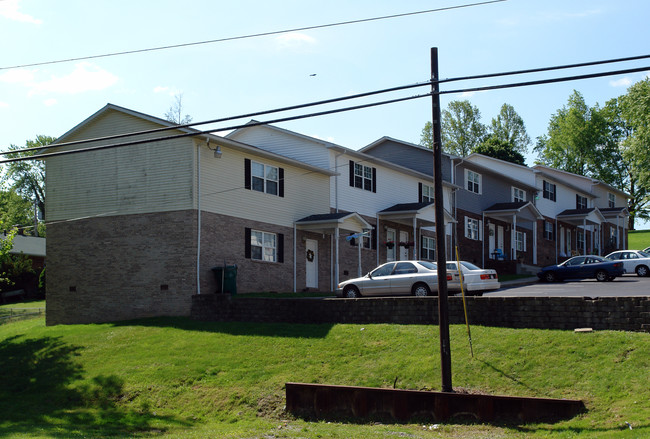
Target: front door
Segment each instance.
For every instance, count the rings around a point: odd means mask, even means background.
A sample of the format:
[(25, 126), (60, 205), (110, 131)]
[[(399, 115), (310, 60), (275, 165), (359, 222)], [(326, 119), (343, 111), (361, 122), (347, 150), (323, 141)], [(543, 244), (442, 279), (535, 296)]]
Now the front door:
[(496, 236), (495, 238), (496, 232), (496, 228), (495, 224), (489, 224), (489, 256), (490, 258), (494, 258), (494, 254), (496, 247)]
[(498, 226), (497, 229), (497, 248), (501, 249), (505, 255), (509, 255), (510, 251), (505, 249), (504, 246), (504, 230), (503, 226)]
[(306, 287), (311, 288), (318, 288), (318, 243), (316, 240), (306, 239)]
[[(399, 249), (399, 260), (408, 260), (409, 258), (409, 248), (405, 246), (400, 246)], [(399, 234), (400, 240), (399, 238), (400, 243), (408, 243), (409, 241), (409, 236), (408, 232), (402, 231), (400, 231)]]

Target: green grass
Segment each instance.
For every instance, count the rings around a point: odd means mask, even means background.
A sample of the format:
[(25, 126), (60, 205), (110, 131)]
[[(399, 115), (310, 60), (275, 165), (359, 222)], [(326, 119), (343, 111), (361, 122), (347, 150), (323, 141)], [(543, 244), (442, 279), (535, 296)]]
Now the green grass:
[(628, 248), (636, 250), (642, 250), (650, 246), (650, 230), (637, 230), (633, 231), (628, 231)]
[(186, 438), (476, 438), (515, 438), (534, 437), (571, 438), (650, 438), (650, 334), (607, 331), (588, 333), (564, 331), (472, 327), (474, 358), (470, 356), (465, 326), (451, 326), (453, 387), (494, 394), (579, 399), (584, 401), (589, 411), (574, 418), (556, 423), (487, 425), (459, 419), (441, 423), (438, 429), (430, 429), (431, 424), (399, 424), (311, 422), (284, 413), (284, 384), (289, 381), (364, 386), (400, 388), (439, 390), (441, 377), (437, 327), (417, 325), (307, 325), (197, 322), (184, 318), (159, 318), (120, 323), (45, 327), (43, 317), (0, 325), (0, 436), (22, 438), (138, 437)]

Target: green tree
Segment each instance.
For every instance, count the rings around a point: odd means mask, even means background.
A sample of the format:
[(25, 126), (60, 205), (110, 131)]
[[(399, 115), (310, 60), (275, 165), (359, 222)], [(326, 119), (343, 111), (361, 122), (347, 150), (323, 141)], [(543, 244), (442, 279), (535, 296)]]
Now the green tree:
[(427, 121), (421, 133), (420, 142), (419, 144), (430, 149), (433, 149), (433, 142), (434, 144), (433, 135), (433, 127), (431, 121)]
[(608, 132), (608, 127), (597, 105), (593, 108), (588, 107), (582, 95), (574, 90), (566, 105), (555, 113), (549, 122), (547, 134), (539, 137), (534, 150), (538, 155), (538, 162), (554, 168), (590, 177), (598, 173), (603, 153), (602, 147), (605, 143)]
[(33, 204), (30, 200), (25, 198), (20, 195), (13, 189), (10, 188), (4, 191), (0, 190), (0, 232), (11, 229), (16, 226), (27, 226), (33, 224)]
[(10, 259), (10, 252), (13, 247), (13, 240), (18, 230), (14, 228), (5, 235), (0, 236), (0, 290), (2, 289), (2, 285), (9, 284), (11, 283), (4, 269), (5, 265)]
[[(4, 170), (2, 181), (6, 183), (20, 195), (34, 201), (36, 203), (41, 218), (44, 218), (45, 212), (45, 166), (42, 160), (34, 159), (7, 163)], [(56, 138), (42, 135), (38, 135), (35, 140), (27, 140), (25, 148), (32, 148), (49, 145), (54, 142)], [(8, 158), (25, 157), (32, 157), (36, 155), (37, 151), (27, 151), (29, 152), (16, 153), (7, 155)], [(24, 149), (21, 147), (11, 145), (9, 150)]]
[(463, 157), (469, 155), (474, 148), (483, 140), (486, 132), (486, 128), (480, 121), (481, 117), (479, 109), (471, 104), (467, 99), (462, 101), (451, 101), (446, 109), (442, 111), (442, 116), (441, 133), (443, 150), (448, 153)]
[(523, 120), (511, 105), (504, 103), (501, 108), (499, 113), (496, 117), (492, 119), (490, 128), (492, 136), (503, 142), (509, 143), (513, 146), (515, 150), (522, 154), (526, 153), (531, 142), (530, 138), (526, 131), (525, 124)]
[(521, 165), (525, 165), (525, 158), (515, 147), (511, 142), (503, 140), (494, 134), (489, 136), (475, 148), (472, 152), (481, 154)]

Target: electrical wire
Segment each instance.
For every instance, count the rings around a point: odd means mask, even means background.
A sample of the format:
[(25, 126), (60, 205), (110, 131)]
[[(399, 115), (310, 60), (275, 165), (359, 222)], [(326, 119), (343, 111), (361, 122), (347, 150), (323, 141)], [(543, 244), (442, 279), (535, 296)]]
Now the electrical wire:
[[(649, 54), (628, 57), (593, 61), (574, 64), (536, 68), (512, 71), (500, 72), (433, 80), (382, 89), (340, 97), (289, 106), (215, 119), (134, 132), (113, 135), (84, 140), (57, 143), (57, 144), (0, 152), (0, 155), (5, 155), (36, 151), (57, 147), (77, 145), (98, 141), (112, 140), (139, 135), (152, 134), (210, 124), (219, 123), (227, 121), (264, 115), (300, 109), (333, 103), (397, 91), (443, 83), (508, 76), (584, 67), (646, 59), (650, 58)], [(490, 90), (491, 88), (482, 88), (446, 91), (439, 94), (448, 94), (452, 93)], [(538, 85), (546, 82), (532, 81), (529, 85)]]
[(217, 39), (148, 48), (79, 57), (57, 60), (10, 66), (0, 67), (0, 71), (5, 70), (39, 66), (110, 57), (149, 52), (216, 43), (261, 37), (301, 31), (321, 29), (331, 27), (342, 26), (404, 17), (459, 9), (498, 3), (508, 1), (506, 0), (490, 0), (480, 2), (432, 9), (412, 12), (339, 22), (274, 31), (265, 32), (232, 37), (228, 37)]
[[(434, 92), (429, 93), (387, 100), (318, 112), (280, 118), (264, 121), (254, 121), (243, 124), (200, 131), (156, 138), (150, 138), (125, 142), (57, 152), (35, 156), (18, 157), (0, 160), (0, 163), (6, 163), (46, 158), (83, 152), (102, 150), (134, 145), (178, 139), (188, 137), (192, 137), (247, 127), (272, 124), (332, 114), (390, 104), (432, 96)], [(440, 94), (451, 94), (493, 90), (547, 84), (588, 79), (650, 70), (650, 66), (636, 68), (594, 73), (557, 78), (470, 88), (436, 92)], [(42, 147), (27, 149), (30, 151), (63, 146), (59, 144), (55, 144)], [(17, 151), (4, 152), (3, 155), (18, 153)], [(85, 142), (98, 141), (95, 139), (90, 139)]]

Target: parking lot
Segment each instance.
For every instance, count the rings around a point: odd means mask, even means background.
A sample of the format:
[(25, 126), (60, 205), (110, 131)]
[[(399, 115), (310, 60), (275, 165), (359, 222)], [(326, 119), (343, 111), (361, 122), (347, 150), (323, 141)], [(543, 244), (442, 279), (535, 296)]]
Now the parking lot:
[(539, 296), (546, 297), (615, 297), (638, 296), (650, 296), (650, 277), (639, 277), (634, 274), (627, 274), (610, 282), (599, 282), (594, 279), (576, 280), (552, 283), (536, 282), (528, 285), (512, 286), (504, 285), (500, 290), (483, 293), (487, 297)]

